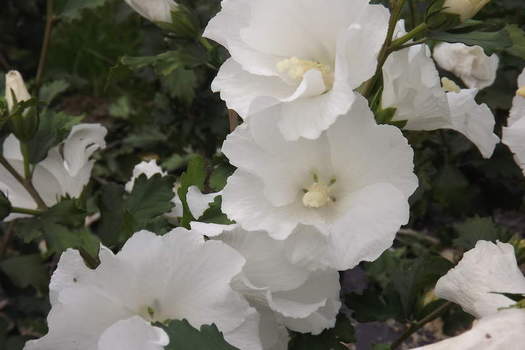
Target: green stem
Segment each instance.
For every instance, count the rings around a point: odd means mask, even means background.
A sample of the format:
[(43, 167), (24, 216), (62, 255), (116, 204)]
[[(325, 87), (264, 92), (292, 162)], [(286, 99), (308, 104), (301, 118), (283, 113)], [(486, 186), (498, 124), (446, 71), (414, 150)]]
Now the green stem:
[(16, 207), (12, 207), (11, 210), (12, 213), (26, 214), (31, 215), (39, 215), (43, 212), (40, 210), (31, 209)]
[(41, 85), (48, 54), (51, 37), (52, 29), (54, 20), (53, 9), (53, 0), (47, 0), (46, 15), (46, 23), (44, 35), (44, 40), (42, 46), (35, 82), (35, 86), (37, 93)]
[(32, 183), (32, 181), (26, 179), (15, 170), (3, 155), (0, 155), (0, 164), (23, 186), (37, 204), (38, 208), (42, 210), (49, 209), (45, 203)]
[(418, 36), (427, 30), (428, 26), (426, 23), (422, 23), (409, 32), (401, 37), (393, 41), (392, 42), (390, 48), (391, 51), (395, 51), (397, 47), (402, 46), (402, 45)]
[(31, 174), (29, 158), (29, 149), (27, 143), (23, 142), (20, 142), (20, 149), (23, 156), (24, 168), (24, 176), (26, 180), (31, 180), (32, 174)]
[(426, 324), (430, 322), (439, 317), (453, 305), (451, 302), (447, 302), (442, 305), (426, 316), (422, 319), (411, 325), (396, 341), (391, 344), (391, 350), (394, 350), (403, 344), (404, 341), (406, 340)]
[(401, 13), (403, 7), (406, 0), (398, 0), (393, 2), (392, 9), (385, 41), (382, 47), (378, 56), (378, 63), (375, 74), (370, 80), (366, 82), (362, 92), (363, 96), (368, 99), (372, 94), (379, 78), (381, 76), (382, 68), (387, 59), (390, 52), (389, 50), (392, 42), (393, 37), (395, 33), (395, 29)]

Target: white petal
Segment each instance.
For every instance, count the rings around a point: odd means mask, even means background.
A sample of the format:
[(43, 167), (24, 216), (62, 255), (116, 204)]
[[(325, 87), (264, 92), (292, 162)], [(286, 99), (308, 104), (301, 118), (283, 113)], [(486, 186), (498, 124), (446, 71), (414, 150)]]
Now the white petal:
[(284, 322), (288, 328), (297, 332), (319, 334), (326, 329), (333, 328), (336, 322), (336, 317), (340, 310), (341, 306), (339, 299), (328, 299), (326, 305), (321, 308), (306, 318), (301, 319), (295, 318), (284, 318)]
[(394, 53), (389, 56), (383, 68), (384, 86), (382, 97), (382, 104), (383, 108), (391, 107), (396, 108), (395, 120), (399, 121), (406, 120), (405, 130), (433, 130), (449, 124), (450, 113), (445, 93), (442, 89), (438, 72), (433, 61), (429, 56), (428, 48), (424, 45), (418, 45)]
[(107, 329), (101, 336), (98, 343), (98, 350), (163, 350), (165, 346), (169, 344), (169, 338), (165, 331), (160, 328), (152, 326), (149, 322), (144, 321), (142, 318), (135, 316), (135, 317), (117, 322)]
[(525, 332), (522, 331), (525, 329), (525, 311), (521, 309), (513, 309), (511, 310), (504, 310), (492, 315), (483, 318), (473, 325), (472, 329), (458, 336), (433, 344), (412, 349), (415, 350), (491, 350), (514, 349), (518, 350), (525, 342)]
[[(504, 127), (502, 131), (502, 142), (508, 146), (514, 154), (514, 157), (517, 163), (525, 173), (525, 142), (522, 140), (525, 140), (525, 97), (518, 95), (513, 98), (513, 103), (509, 118), (507, 122), (507, 127)], [(525, 68), (518, 79), (518, 88), (525, 86)]]
[[(218, 73), (211, 86), (213, 92), (220, 92), (221, 98), (227, 103), (227, 107), (234, 110), (243, 118), (252, 113), (259, 112), (253, 108), (252, 102), (258, 97), (263, 96), (271, 96), (276, 98), (275, 103), (292, 95), (296, 88), (285, 83), (280, 77), (256, 75), (244, 70), (237, 62), (230, 58), (221, 66)], [(268, 106), (259, 106), (260, 110)]]
[(418, 185), (418, 180), (413, 171), (413, 151), (399, 129), (392, 126), (377, 124), (366, 100), (358, 95), (349, 113), (338, 120), (334, 126), (327, 131), (331, 152), (330, 152), (335, 173), (338, 175), (337, 181), (345, 182), (344, 186), (347, 192), (362, 188), (369, 184), (380, 183), (390, 183), (402, 191), (407, 198), (415, 191)]
[(234, 346), (239, 349), (246, 350), (266, 350), (266, 348), (263, 348), (262, 341), (260, 334), (260, 316), (256, 310), (252, 309), (250, 313), (246, 317), (245, 321), (242, 325), (235, 329), (231, 331), (224, 334), (224, 339), (230, 344)]
[(476, 88), (468, 90), (462, 90), (458, 93), (452, 92), (447, 93), (448, 102), (450, 107), (451, 115), (451, 128), (462, 133), (472, 142), (477, 146), (484, 158), (490, 158), (492, 155), (496, 146), (500, 140), (498, 136), (494, 133), (495, 119), (490, 109), (486, 104), (478, 105), (475, 99), (477, 92)]
[(107, 129), (99, 124), (80, 124), (73, 127), (68, 137), (64, 142), (63, 151), (65, 167), (71, 176), (75, 177), (88, 161), (91, 156), (96, 150), (105, 148), (106, 144), (104, 139), (107, 133)]
[(63, 290), (74, 287), (78, 283), (84, 283), (84, 278), (89, 274), (91, 270), (87, 268), (83, 259), (77, 250), (67, 249), (61, 256), (57, 268), (53, 274), (49, 287), (50, 291), (50, 299), (52, 306), (56, 303), (59, 293)]
[(229, 177), (226, 186), (223, 190), (223, 197), (222, 208), (223, 212), (227, 214), (229, 218), (238, 222), (245, 230), (252, 231), (256, 231), (263, 230), (268, 232), (272, 238), (279, 239), (284, 239), (289, 236), (299, 223), (314, 225), (322, 223), (322, 218), (315, 212), (307, 210), (301, 203), (297, 202), (287, 206), (279, 207), (273, 206), (264, 195), (262, 190), (263, 184), (258, 178), (238, 169), (233, 175)]
[(449, 71), (460, 77), (468, 88), (473, 88), (482, 89), (493, 84), (496, 78), (496, 74), (499, 64), (499, 57), (495, 54), (488, 57), (480, 46), (468, 46), (462, 43), (440, 43), (434, 47), (433, 56), (439, 66), (445, 70)]
[[(316, 334), (320, 333), (324, 329), (333, 326), (340, 306), (339, 297), (340, 288), (338, 271), (333, 270), (314, 272), (305, 284), (293, 290), (280, 292), (268, 293), (268, 300), (270, 308), (285, 317), (285, 319), (302, 319), (309, 318), (310, 322), (306, 321), (303, 326), (309, 325), (308, 329), (292, 329), (303, 332), (310, 332)], [(329, 300), (335, 304), (330, 309), (326, 314), (329, 315), (328, 319), (311, 315), (319, 311), (329, 304)]]
[(508, 307), (516, 302), (498, 293), (506, 293), (525, 294), (525, 278), (517, 265), (513, 245), (499, 242), (495, 244), (487, 241), (478, 241), (475, 248), (465, 253), (462, 259), (455, 268), (451, 270), (437, 282), (435, 291), (437, 296), (458, 303), (466, 311), (477, 317), (483, 317), (497, 312), (499, 308)]
[(351, 194), (348, 199), (347, 211), (344, 217), (336, 221), (329, 237), (329, 250), (333, 261), (332, 266), (339, 270), (344, 270), (355, 267), (361, 261), (374, 261), (387, 249), (391, 246), (399, 228), (408, 222), (410, 208), (406, 197), (398, 188), (386, 183), (378, 183), (366, 187)]

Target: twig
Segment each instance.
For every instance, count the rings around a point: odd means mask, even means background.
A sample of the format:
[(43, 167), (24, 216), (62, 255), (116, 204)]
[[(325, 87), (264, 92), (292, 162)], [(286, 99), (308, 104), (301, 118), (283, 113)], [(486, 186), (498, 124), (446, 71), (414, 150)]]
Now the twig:
[(417, 239), (423, 240), (428, 242), (433, 245), (437, 245), (441, 243), (440, 242), (439, 240), (433, 237), (426, 235), (414, 230), (410, 229), (400, 229), (398, 232), (399, 234), (416, 238)]
[(233, 132), (239, 124), (239, 115), (235, 111), (230, 109), (228, 112), (229, 122), (230, 132)]
[(38, 215), (42, 213), (42, 211), (40, 210), (31, 209), (18, 207), (12, 207), (11, 210), (12, 213), (26, 214), (29, 215)]
[(46, 23), (44, 37), (36, 76), (35, 86), (37, 93), (41, 85), (44, 71), (47, 60), (53, 24), (54, 20), (53, 9), (53, 0), (47, 0), (46, 15)]
[(15, 170), (3, 155), (0, 155), (0, 164), (23, 186), (37, 204), (39, 209), (48, 209), (48, 207), (40, 196), (38, 192), (33, 185), (31, 180), (26, 179)]
[(393, 342), (391, 346), (391, 350), (394, 350), (400, 346), (406, 340), (413, 334), (416, 332), (426, 324), (432, 321), (442, 315), (447, 309), (453, 305), (452, 302), (447, 302), (442, 305), (429, 314), (419, 321), (413, 324), (394, 342)]

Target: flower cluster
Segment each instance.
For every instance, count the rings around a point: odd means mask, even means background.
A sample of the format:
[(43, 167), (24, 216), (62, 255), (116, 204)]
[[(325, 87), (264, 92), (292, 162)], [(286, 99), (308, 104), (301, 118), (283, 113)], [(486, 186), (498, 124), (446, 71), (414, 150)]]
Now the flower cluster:
[[(241, 350), (286, 350), (291, 332), (318, 334), (334, 326), (341, 308), (339, 272), (376, 259), (392, 246), (399, 229), (410, 221), (410, 198), (419, 186), (414, 170), (414, 152), (403, 131), (450, 129), (459, 132), (475, 144), (484, 158), (490, 158), (500, 140), (494, 131), (495, 118), (488, 106), (475, 101), (479, 90), (494, 84), (499, 58), (486, 55), (480, 46), (440, 43), (432, 51), (425, 43), (384, 47), (407, 36), (404, 26), (386, 7), (363, 0), (222, 0), (222, 9), (209, 23), (203, 35), (226, 47), (231, 56), (220, 68), (210, 87), (244, 120), (225, 140), (221, 152), (236, 169), (220, 192), (202, 194), (205, 187), (189, 186), (181, 199), (180, 182), (167, 189), (173, 208), (162, 216), (174, 226), (180, 225), (188, 209), (195, 222), (162, 235), (147, 231), (136, 232), (116, 254), (101, 244), (98, 268), (88, 269), (79, 251), (70, 249), (63, 253), (50, 284), (49, 334), (26, 343), (25, 350), (99, 350), (122, 349), (159, 350), (171, 344), (165, 326), (174, 320), (186, 320), (195, 328), (214, 323), (227, 342)], [(439, 280), (435, 290), (437, 296), (457, 303), (480, 320), (470, 332), (423, 349), (498, 349), (523, 336), (518, 330), (525, 325), (525, 310), (499, 310), (515, 304), (504, 293), (525, 294), (525, 279), (517, 267), (512, 245), (480, 241), (453, 270)], [(57, 203), (64, 197), (79, 197), (91, 176), (94, 152), (105, 147), (106, 129), (98, 124), (73, 125), (67, 137), (49, 149), (46, 158), (33, 165), (28, 178), (20, 180), (17, 175), (28, 171), (26, 141), (11, 135), (4, 140), (2, 154), (9, 167), (0, 167), (0, 187), (14, 207), (27, 209), (8, 216), (9, 221)], [(521, 125), (525, 117), (525, 70), (502, 141), (510, 147), (525, 172), (525, 147)], [(143, 16), (157, 23), (170, 23), (179, 5), (170, 0), (125, 1)], [(154, 160), (139, 163), (124, 188), (129, 195), (140, 180), (169, 175)], [(9, 73), (6, 94), (9, 110), (31, 98), (20, 78)], [(205, 223), (204, 214), (220, 195), (221, 209), (232, 224)], [(444, 7), (464, 19), (472, 17), (483, 5), (479, 2), (469, 10), (457, 9), (458, 3)], [(461, 82), (440, 76), (438, 66), (460, 78)], [(379, 121), (376, 115), (389, 109), (391, 119)]]

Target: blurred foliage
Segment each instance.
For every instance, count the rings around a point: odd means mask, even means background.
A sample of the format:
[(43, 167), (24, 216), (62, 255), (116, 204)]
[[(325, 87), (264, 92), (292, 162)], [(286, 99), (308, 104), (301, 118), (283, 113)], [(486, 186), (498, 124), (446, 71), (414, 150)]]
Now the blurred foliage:
[[(220, 0), (180, 0), (187, 10), (179, 14), (182, 25), (171, 28), (169, 34), (135, 14), (122, 0), (60, 0), (55, 2), (56, 15), (44, 83), (37, 94), (44, 105), (39, 128), (30, 148), (32, 161), (36, 162), (65, 137), (72, 126), (80, 121), (101, 123), (109, 129), (106, 149), (98, 153), (92, 181), (79, 200), (66, 199), (41, 216), (0, 224), (0, 349), (20, 350), (27, 339), (40, 336), (46, 332), (45, 318), (49, 310), (47, 285), (60, 253), (68, 248), (78, 248), (90, 266), (96, 266), (99, 241), (116, 251), (135, 230), (148, 228), (161, 234), (173, 227), (161, 214), (170, 211), (173, 182), (181, 183), (177, 191), (185, 212), (179, 224), (186, 227), (193, 218), (186, 203), (187, 188), (194, 185), (205, 192), (220, 191), (233, 169), (217, 150), (229, 131), (226, 106), (210, 89), (210, 84), (228, 52), (211, 42), (202, 43), (197, 35), (220, 7)], [(431, 294), (436, 281), (479, 239), (520, 242), (525, 232), (524, 208), (525, 182), (521, 171), (504, 145), (499, 145), (492, 159), (484, 160), (475, 147), (461, 135), (453, 131), (405, 132), (415, 151), (415, 166), (421, 185), (412, 199), (410, 229), (399, 234), (394, 246), (375, 262), (361, 264), (368, 281), (361, 292), (343, 290), (345, 306), (335, 328), (317, 336), (293, 334), (290, 349), (344, 349), (342, 344), (355, 342), (354, 326), (367, 322), (393, 320), (405, 324), (420, 320), (443, 304)], [(496, 114), (498, 134), (506, 121), (518, 75), (525, 66), (525, 2), (521, 0), (493, 0), (475, 19), (456, 29), (432, 34), (435, 39), (481, 44), (488, 52), (495, 51), (501, 62), (496, 83), (478, 94), (478, 101), (487, 103)], [(14, 68), (21, 71), (35, 93), (34, 81), (43, 37), (46, 4), (44, 0), (4, 0), (0, 18), (0, 74)], [(166, 330), (196, 343), (191, 349), (232, 348), (221, 342), (220, 334), (211, 326), (197, 331), (184, 322), (174, 322)], [(135, 163), (156, 158), (171, 177), (140, 177), (131, 193), (126, 193), (124, 187)], [(444, 333), (454, 334), (468, 326), (473, 319), (456, 306), (443, 313)], [(420, 22), (428, 0), (412, 0), (404, 13), (408, 29)], [(227, 222), (218, 199), (201, 219), (208, 222)], [(9, 212), (10, 206), (0, 196), (0, 218)], [(0, 96), (5, 87), (0, 79)], [(86, 220), (92, 220), (91, 226), (85, 227)], [(390, 348), (379, 344), (376, 349)]]

